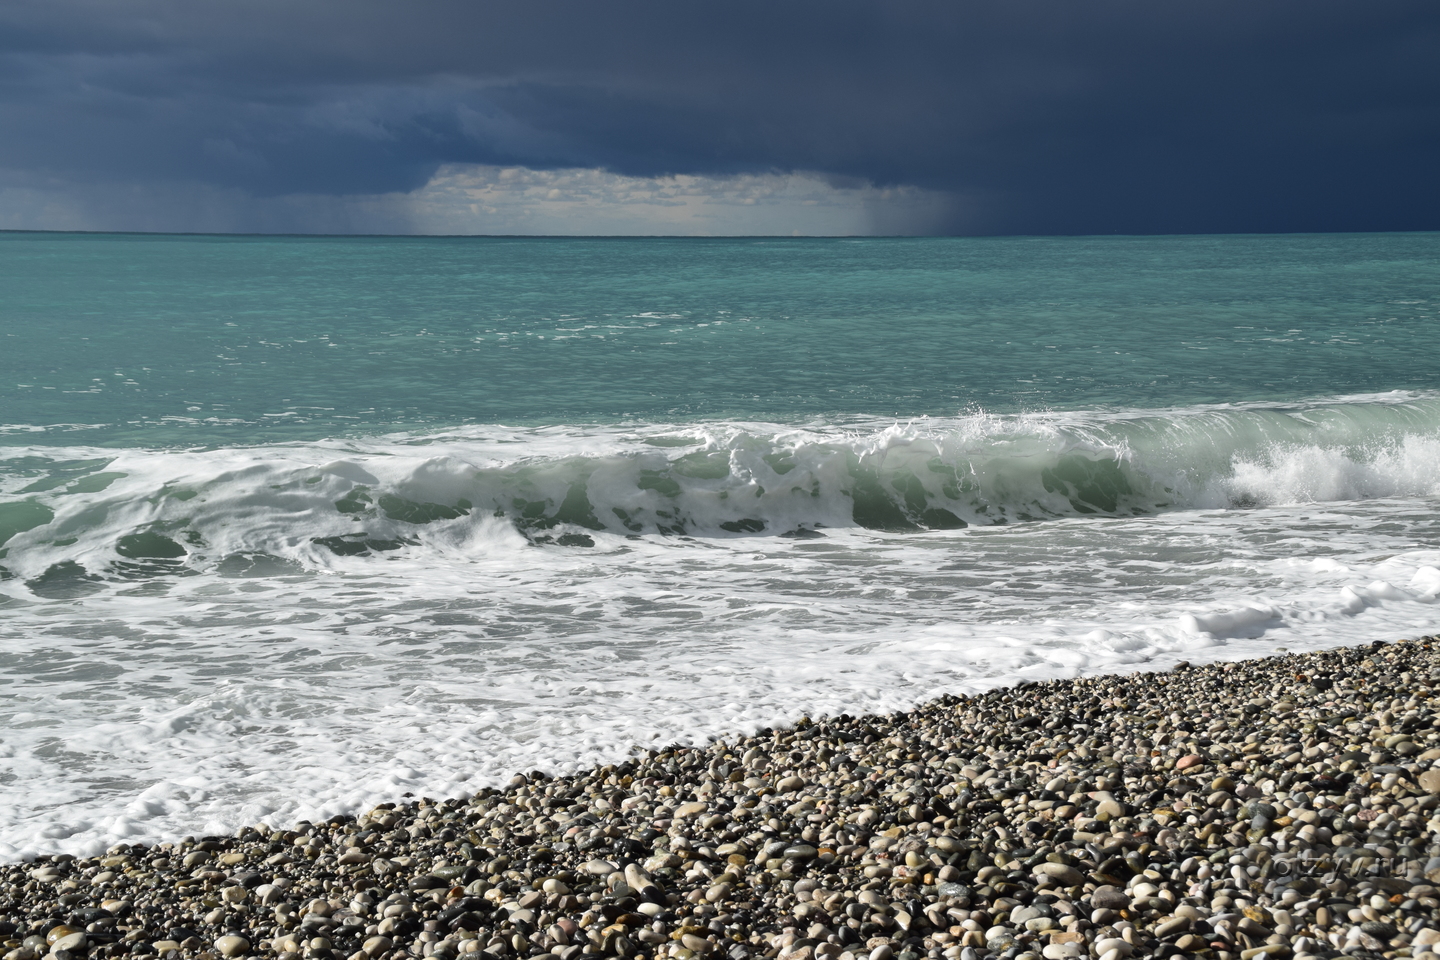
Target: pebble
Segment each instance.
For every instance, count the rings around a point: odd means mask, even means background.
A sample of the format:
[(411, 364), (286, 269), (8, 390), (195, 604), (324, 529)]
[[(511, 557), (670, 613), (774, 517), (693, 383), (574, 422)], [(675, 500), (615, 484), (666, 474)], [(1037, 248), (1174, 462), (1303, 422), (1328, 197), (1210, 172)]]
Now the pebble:
[(1084, 883), (1086, 878), (1080, 871), (1071, 866), (1060, 863), (1045, 862), (1037, 865), (1035, 869), (1036, 873), (1048, 877), (1064, 886), (1076, 886)]
[(901, 714), (813, 719), (701, 746), (670, 746), (562, 778), (530, 773), (470, 797), (382, 804), (362, 815), (148, 846), (119, 844), (96, 858), (57, 857), (0, 866), (0, 929), (4, 960), (119, 960), (139, 945), (192, 960), (256, 956), (265, 960), (603, 960), (1056, 960), (1193, 955), (1216, 959), (1425, 955), (1440, 942), (1440, 640), (1425, 639), (1140, 675), (1049, 681), (967, 697), (946, 697)]
[(215, 940), (214, 945), (222, 957), (229, 958), (243, 956), (251, 950), (251, 944), (246, 938), (236, 935), (226, 935)]
[(1108, 885), (1101, 885), (1092, 892), (1090, 898), (1092, 905), (1098, 909), (1109, 909), (1113, 910), (1127, 908), (1130, 904), (1130, 897), (1114, 886)]
[(88, 944), (87, 935), (83, 932), (73, 932), (51, 941), (51, 952), (63, 950), (74, 952), (80, 952), (85, 950)]
[(1094, 950), (1102, 956), (1108, 953), (1115, 953), (1119, 956), (1129, 956), (1133, 948), (1131, 944), (1119, 937), (1111, 937), (1097, 940), (1094, 945)]
[(1107, 798), (1099, 801), (1096, 805), (1094, 811), (1094, 816), (1103, 822), (1123, 816), (1125, 812), (1124, 807), (1116, 800)]
[(1052, 943), (1045, 946), (1042, 951), (1042, 956), (1048, 960), (1068, 960), (1085, 956), (1085, 949), (1080, 943)]
[(1160, 939), (1166, 939), (1181, 933), (1185, 932), (1189, 929), (1191, 921), (1184, 917), (1176, 917), (1157, 924), (1154, 929), (1155, 936)]

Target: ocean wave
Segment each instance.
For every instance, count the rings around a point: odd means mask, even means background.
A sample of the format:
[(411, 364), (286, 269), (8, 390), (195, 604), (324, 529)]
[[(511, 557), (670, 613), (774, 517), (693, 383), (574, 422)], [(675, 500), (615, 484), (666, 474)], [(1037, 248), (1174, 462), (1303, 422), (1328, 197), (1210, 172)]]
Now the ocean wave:
[(34, 594), (61, 597), (83, 594), (107, 579), (132, 579), (202, 570), (237, 576), (285, 574), (408, 550), (495, 551), (532, 545), (587, 547), (625, 537), (817, 536), (834, 527), (916, 532), (1083, 517), (1132, 517), (1184, 510), (1440, 495), (1440, 397), (1400, 394), (1282, 405), (926, 419), (911, 422), (786, 425), (728, 422), (613, 427), (473, 428), (448, 433), (192, 451), (10, 448), (0, 463), (0, 558), (8, 575), (24, 577)]

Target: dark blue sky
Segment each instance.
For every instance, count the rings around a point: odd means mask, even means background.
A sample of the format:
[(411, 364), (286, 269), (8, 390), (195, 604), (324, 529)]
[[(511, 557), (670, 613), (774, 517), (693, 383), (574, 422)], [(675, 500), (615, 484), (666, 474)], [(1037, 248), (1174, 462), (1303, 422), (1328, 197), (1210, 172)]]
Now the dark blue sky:
[(91, 210), (93, 221), (124, 228), (195, 222), (196, 204), (258, 205), (297, 193), (313, 200), (290, 209), (284, 229), (327, 229), (313, 198), (392, 194), (422, 187), (443, 163), (598, 168), (633, 176), (815, 171), (843, 185), (913, 186), (959, 199), (944, 232), (1042, 234), (1440, 230), (1440, 5), (1431, 0), (1207, 2), (955, 2), (653, 2), (373, 0), (7, 0), (0, 8), (0, 225), (24, 206), (24, 225), (45, 226), (45, 207)]

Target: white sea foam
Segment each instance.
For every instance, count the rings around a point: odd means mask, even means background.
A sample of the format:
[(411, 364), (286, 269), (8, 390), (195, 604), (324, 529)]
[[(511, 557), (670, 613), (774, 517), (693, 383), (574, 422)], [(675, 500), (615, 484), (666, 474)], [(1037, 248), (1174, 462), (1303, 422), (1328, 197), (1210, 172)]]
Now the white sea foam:
[(705, 738), (814, 714), (896, 709), (930, 696), (1031, 678), (1142, 668), (1433, 632), (1440, 587), (1436, 400), (1422, 397), (1322, 403), (1299, 407), (792, 426), (754, 424), (506, 429), (204, 451), (9, 448), (0, 464), (0, 530), (11, 578), (0, 582), (0, 856), (95, 851), (116, 840), (227, 832), (242, 823), (328, 816), (408, 793), (436, 796), (468, 792), (524, 769), (567, 769), (657, 742)]

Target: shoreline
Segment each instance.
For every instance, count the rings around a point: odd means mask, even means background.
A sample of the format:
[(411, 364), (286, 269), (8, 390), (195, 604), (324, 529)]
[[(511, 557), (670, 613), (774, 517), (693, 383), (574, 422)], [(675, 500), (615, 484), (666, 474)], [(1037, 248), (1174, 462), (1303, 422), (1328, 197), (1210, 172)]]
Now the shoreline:
[(570, 776), (520, 775), (507, 787), (453, 800), (382, 804), (362, 815), (144, 847), (118, 844), (99, 857), (48, 856), (0, 866), (0, 933), (5, 960), (263, 957), (284, 960), (376, 960), (615, 956), (648, 960), (950, 960), (1157, 956), (1241, 957), (1417, 956), (1440, 939), (1440, 637), (1150, 672), (1034, 682), (967, 697), (946, 696), (898, 714), (827, 718), (694, 747), (670, 747)]

